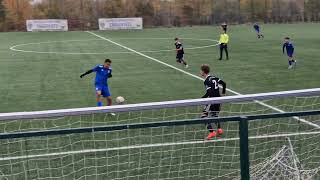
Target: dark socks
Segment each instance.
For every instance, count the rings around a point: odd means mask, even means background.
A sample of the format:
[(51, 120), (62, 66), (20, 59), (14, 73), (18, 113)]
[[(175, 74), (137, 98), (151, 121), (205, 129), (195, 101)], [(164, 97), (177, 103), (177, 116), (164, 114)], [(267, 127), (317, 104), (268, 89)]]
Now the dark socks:
[(209, 132), (213, 132), (214, 131), (212, 126), (209, 122), (209, 124), (207, 124), (207, 128)]

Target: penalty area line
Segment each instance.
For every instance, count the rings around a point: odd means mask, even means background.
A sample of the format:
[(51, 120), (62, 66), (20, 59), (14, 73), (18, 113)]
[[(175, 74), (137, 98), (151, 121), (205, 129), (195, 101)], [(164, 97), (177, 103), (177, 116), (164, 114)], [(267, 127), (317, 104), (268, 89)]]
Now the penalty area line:
[[(21, 159), (42, 158), (46, 158), (51, 157), (68, 155), (81, 154), (87, 154), (101, 152), (118, 151), (123, 150), (127, 150), (143, 148), (153, 148), (157, 147), (174, 146), (201, 144), (215, 143), (222, 142), (233, 141), (237, 141), (240, 139), (238, 138), (221, 138), (223, 139), (205, 140), (187, 141), (183, 142), (161, 143), (149, 144), (135, 145), (110, 148), (96, 149), (91, 149), (72, 151), (68, 151), (53, 153), (40, 154), (26, 155), (19, 156), (5, 157), (0, 157), (0, 161), (18, 160)], [(320, 134), (320, 130), (315, 132), (302, 132), (294, 133), (280, 134), (270, 135), (252, 136), (248, 138), (252, 140), (257, 139), (275, 138), (284, 137), (296, 136), (305, 135), (316, 135)]]
[[(204, 81), (204, 79), (198, 76), (183, 70), (176, 67), (172, 65), (166, 63), (157, 59), (147, 55), (128, 47), (111, 40), (111, 39), (106, 38), (95, 33), (90, 31), (84, 31), (92, 35), (101, 39), (109, 42), (113, 44), (123, 48), (127, 50), (135, 53), (141, 56), (151, 60), (159, 63), (166, 66), (178, 71), (202, 81)], [(267, 104), (263, 102), (259, 101), (256, 100), (255, 102), (263, 106), (271, 109), (281, 113), (282, 113), (286, 112), (278, 108)], [(301, 118), (297, 117), (292, 117), (295, 119), (299, 121), (314, 127), (320, 129), (320, 125), (316, 124)], [(227, 91), (237, 95), (244, 95), (231, 89), (227, 88)]]

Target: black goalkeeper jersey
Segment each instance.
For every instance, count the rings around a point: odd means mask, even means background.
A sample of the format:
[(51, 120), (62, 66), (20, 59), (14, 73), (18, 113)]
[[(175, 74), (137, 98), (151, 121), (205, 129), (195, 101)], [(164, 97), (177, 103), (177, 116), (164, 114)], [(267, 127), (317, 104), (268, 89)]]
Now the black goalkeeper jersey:
[(175, 43), (176, 49), (179, 49), (181, 48), (181, 50), (178, 50), (177, 53), (178, 54), (184, 54), (184, 50), (183, 46), (181, 42), (177, 42)]
[(225, 94), (226, 92), (226, 83), (217, 77), (215, 77), (210, 75), (208, 76), (207, 76), (204, 82), (204, 83), (206, 90), (206, 94), (201, 98), (215, 97), (219, 97), (221, 96), (220, 93), (219, 85), (221, 85), (223, 89), (222, 88), (222, 93)]

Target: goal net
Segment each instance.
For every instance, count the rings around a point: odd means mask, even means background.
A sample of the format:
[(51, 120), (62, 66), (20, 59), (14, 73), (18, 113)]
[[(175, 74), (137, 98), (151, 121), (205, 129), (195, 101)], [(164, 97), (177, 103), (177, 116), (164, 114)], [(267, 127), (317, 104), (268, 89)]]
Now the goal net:
[(288, 139), (288, 144), (281, 147), (277, 152), (260, 163), (255, 165), (251, 168), (251, 179), (267, 180), (272, 179), (280, 179), (278, 178), (286, 179), (299, 180), (301, 179), (306, 180), (313, 179), (320, 169), (319, 168), (309, 169), (304, 169), (303, 164), (300, 163), (299, 158), (295, 152), (291, 142), (290, 138), (286, 138)]
[[(0, 114), (0, 179), (172, 179), (240, 179), (240, 158), (239, 121), (247, 119), (249, 124), (248, 128), (249, 144), (250, 174), (251, 179), (320, 179), (320, 172), (320, 89), (303, 90), (224, 97), (209, 99), (199, 99), (115, 106), (28, 112), (4, 113)], [(222, 108), (218, 118), (200, 118), (205, 104), (221, 104)], [(210, 140), (205, 139), (208, 133), (205, 123), (212, 122), (214, 128), (218, 120), (224, 130), (223, 134)], [(113, 111), (117, 116), (109, 115)]]

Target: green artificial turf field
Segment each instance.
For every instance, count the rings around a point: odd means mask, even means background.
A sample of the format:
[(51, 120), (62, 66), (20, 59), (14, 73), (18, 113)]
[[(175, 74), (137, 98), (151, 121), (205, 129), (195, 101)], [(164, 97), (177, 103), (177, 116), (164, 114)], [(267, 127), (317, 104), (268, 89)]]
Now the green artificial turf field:
[[(0, 111), (5, 112), (56, 109), (95, 106), (95, 94), (93, 86), (93, 74), (81, 80), (78, 76), (101, 62), (106, 58), (111, 58), (113, 62), (113, 77), (109, 82), (113, 98), (120, 95), (125, 97), (128, 103), (134, 103), (196, 98), (200, 97), (204, 92), (202, 83), (196, 79), (134, 53), (111, 53), (115, 52), (128, 52), (127, 50), (85, 32), (57, 32), (27, 33), (20, 32), (16, 33), (0, 33), (1, 40), (0, 81), (1, 86), (0, 93), (1, 98)], [(186, 50), (186, 59), (190, 66), (186, 71), (198, 75), (200, 65), (205, 63), (211, 66), (215, 74), (227, 82), (229, 88), (244, 94), (319, 87), (320, 83), (319, 79), (320, 74), (318, 70), (320, 66), (318, 48), (319, 24), (294, 24), (292, 25), (264, 25), (262, 30), (265, 34), (265, 40), (258, 40), (250, 26), (231, 26), (229, 31), (230, 39), (229, 49), (231, 57), (229, 61), (218, 61), (218, 47), (212, 47), (200, 49)], [(160, 51), (162, 52), (142, 52), (147, 55), (182, 69), (180, 65), (176, 64), (174, 51), (161, 51), (173, 49), (174, 37), (181, 37), (186, 48), (211, 45), (217, 43), (198, 39), (210, 39), (217, 40), (219, 36), (219, 27), (190, 27), (186, 28), (166, 28), (146, 29), (142, 31), (132, 31), (96, 32), (96, 33), (137, 51)], [(295, 47), (298, 64), (296, 70), (292, 71), (287, 70), (287, 57), (282, 54), (282, 41), (285, 36), (292, 37)], [(17, 49), (42, 52), (58, 52), (54, 54), (23, 53), (9, 50), (13, 45), (46, 42), (48, 43), (32, 44), (16, 47)], [(64, 52), (74, 54), (59, 54)], [(76, 54), (77, 53), (90, 53), (88, 54)]]
[[(262, 25), (263, 39), (257, 39), (252, 27), (247, 25), (231, 26), (229, 30), (230, 42), (229, 46), (230, 60), (218, 61), (218, 49), (216, 41), (219, 37), (219, 27), (156, 28), (139, 31), (92, 31), (95, 35), (85, 32), (48, 32), (28, 33), (22, 32), (0, 33), (0, 112), (31, 111), (95, 106), (95, 92), (93, 84), (94, 74), (79, 79), (80, 74), (103, 62), (105, 58), (112, 58), (113, 78), (108, 81), (113, 97), (124, 96), (127, 103), (135, 103), (200, 98), (204, 93), (203, 83), (199, 79), (170, 67), (170, 65), (197, 76), (201, 64), (208, 64), (212, 67), (213, 73), (225, 81), (230, 89), (242, 94), (311, 88), (319, 87), (320, 68), (319, 33), (320, 24), (278, 24), (276, 25)], [(86, 154), (77, 153), (34, 158), (9, 159), (11, 157), (103, 148), (115, 148), (145, 144), (170, 143), (189, 141), (197, 141), (205, 136), (206, 131), (202, 124), (189, 126), (147, 129), (106, 133), (100, 133), (4, 140), (1, 141), (0, 176), (9, 179), (45, 179), (49, 177), (56, 179), (182, 179), (190, 178), (201, 179), (237, 178), (239, 174), (239, 141), (229, 140), (209, 144), (203, 143), (187, 145), (157, 146), (148, 148), (140, 147), (129, 149), (97, 152)], [(121, 115), (114, 118), (102, 115), (58, 118), (45, 121), (21, 121), (4, 122), (0, 124), (1, 132), (26, 131), (58, 128), (87, 127), (137, 122), (195, 118), (201, 107), (187, 109), (183, 108), (179, 109)], [(250, 123), (250, 135), (254, 137), (259, 135), (284, 133), (311, 132), (315, 128), (291, 118), (281, 120), (277, 119)], [(291, 137), (300, 160), (310, 169), (320, 167), (318, 134), (314, 135), (298, 136)], [(266, 140), (252, 139), (250, 146), (252, 164), (257, 165), (280, 149), (282, 145), (288, 144), (284, 136)], [(236, 115), (269, 112), (275, 112), (258, 104), (226, 105), (223, 110), (225, 115)], [(288, 103), (271, 101), (271, 105), (290, 111), (300, 110), (298, 104), (309, 110), (319, 108), (319, 98), (298, 100), (294, 99)], [(282, 54), (282, 43), (285, 36), (291, 37), (295, 46), (297, 66), (294, 70), (287, 70), (287, 57)], [(190, 66), (187, 70), (175, 62), (174, 37), (180, 37), (185, 47), (186, 59)], [(227, 123), (224, 127), (226, 131), (224, 138), (237, 138), (237, 123)], [(307, 117), (308, 121), (320, 124), (316, 117)], [(292, 102), (299, 108), (295, 109), (289, 106)], [(7, 160), (1, 159), (8, 156)]]

